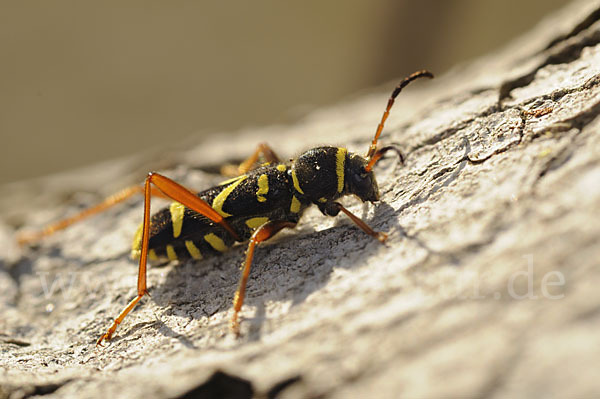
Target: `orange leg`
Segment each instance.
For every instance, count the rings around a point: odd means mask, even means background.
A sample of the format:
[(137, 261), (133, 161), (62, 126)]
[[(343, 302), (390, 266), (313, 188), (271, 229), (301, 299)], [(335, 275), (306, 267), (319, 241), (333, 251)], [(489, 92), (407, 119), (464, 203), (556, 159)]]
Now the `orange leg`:
[(153, 184), (166, 196), (199, 213), (219, 224), (224, 228), (239, 242), (239, 237), (236, 233), (220, 214), (219, 214), (207, 203), (198, 197), (192, 192), (170, 179), (157, 173), (151, 172), (145, 180), (144, 193), (144, 212), (142, 240), (137, 287), (137, 295), (121, 312), (107, 331), (97, 340), (97, 345), (101, 345), (104, 340), (110, 340), (118, 326), (127, 315), (147, 292), (146, 271), (149, 242), (150, 220), (150, 205), (152, 193), (152, 189), (151, 184)]
[[(92, 207), (88, 208), (73, 216), (60, 220), (49, 225), (38, 231), (28, 232), (22, 232), (17, 235), (17, 242), (21, 245), (25, 245), (37, 241), (58, 231), (64, 229), (73, 224), (79, 221), (104, 211), (109, 208), (117, 204), (126, 200), (134, 195), (143, 193), (143, 186), (139, 185), (135, 185), (122, 190), (115, 194), (108, 197), (102, 202)], [(151, 195), (168, 198), (154, 187)]]
[(254, 153), (237, 167), (233, 165), (227, 165), (222, 168), (221, 171), (222, 174), (230, 176), (235, 176), (239, 175), (244, 174), (253, 169), (255, 165), (259, 160), (261, 154), (266, 162), (271, 163), (275, 163), (280, 162), (280, 158), (277, 155), (269, 145), (265, 143), (260, 143)]
[(231, 328), (235, 335), (239, 336), (239, 327), (238, 314), (243, 304), (245, 295), (246, 286), (250, 271), (254, 254), (255, 246), (260, 243), (268, 239), (284, 228), (293, 228), (296, 224), (292, 222), (284, 221), (274, 221), (265, 223), (255, 231), (250, 239), (242, 272), (238, 288), (234, 296), (233, 306), (234, 312), (231, 321)]
[(387, 234), (382, 232), (378, 232), (374, 230), (369, 226), (362, 220), (353, 214), (339, 203), (337, 202), (332, 203), (341, 211), (347, 215), (354, 223), (366, 233), (377, 239), (381, 242), (385, 242), (387, 238)]

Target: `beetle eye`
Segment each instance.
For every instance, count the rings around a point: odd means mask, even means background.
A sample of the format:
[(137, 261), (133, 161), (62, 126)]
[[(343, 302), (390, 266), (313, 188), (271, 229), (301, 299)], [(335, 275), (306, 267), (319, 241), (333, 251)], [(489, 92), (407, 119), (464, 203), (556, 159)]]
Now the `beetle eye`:
[(362, 179), (366, 179), (368, 175), (368, 173), (364, 167), (361, 167), (359, 171), (358, 176)]
[(368, 174), (366, 171), (362, 170), (357, 173), (353, 175), (353, 179), (355, 183), (354, 183), (356, 188), (360, 190), (364, 190), (368, 184)]

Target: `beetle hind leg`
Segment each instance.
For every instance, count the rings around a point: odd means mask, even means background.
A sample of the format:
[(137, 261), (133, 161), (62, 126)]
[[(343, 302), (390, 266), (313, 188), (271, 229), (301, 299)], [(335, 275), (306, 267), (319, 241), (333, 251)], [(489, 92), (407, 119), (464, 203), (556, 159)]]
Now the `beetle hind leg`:
[(149, 256), (150, 216), (150, 206), (153, 189), (152, 184), (164, 195), (174, 200), (208, 218), (222, 227), (237, 241), (240, 239), (238, 235), (224, 218), (218, 213), (207, 203), (185, 187), (166, 177), (157, 173), (152, 172), (146, 177), (144, 188), (144, 215), (141, 236), (140, 256), (138, 270), (137, 291), (137, 295), (120, 313), (106, 332), (98, 340), (96, 345), (101, 346), (103, 341), (107, 341), (111, 339), (118, 326), (144, 295), (148, 294), (146, 277), (147, 271), (147, 260)]
[[(73, 224), (102, 212), (117, 204), (122, 202), (137, 194), (143, 194), (144, 190), (143, 186), (139, 185), (135, 185), (124, 189), (108, 197), (100, 203), (84, 210), (74, 215), (57, 221), (48, 225), (37, 231), (26, 231), (17, 233), (17, 241), (20, 246), (28, 245), (36, 242), (59, 231), (64, 229)], [(152, 195), (163, 196), (158, 190), (154, 189)]]

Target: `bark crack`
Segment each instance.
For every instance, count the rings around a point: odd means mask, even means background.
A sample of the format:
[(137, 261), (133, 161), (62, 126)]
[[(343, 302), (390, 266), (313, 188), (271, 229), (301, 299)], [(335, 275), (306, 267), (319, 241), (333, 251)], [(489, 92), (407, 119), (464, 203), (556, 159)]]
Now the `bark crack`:
[(563, 39), (554, 43), (545, 51), (549, 53), (544, 60), (537, 65), (534, 69), (527, 73), (518, 77), (503, 82), (500, 87), (498, 101), (500, 106), (504, 100), (511, 98), (510, 93), (515, 89), (529, 85), (535, 78), (538, 71), (549, 65), (565, 64), (577, 60), (580, 56), (583, 49), (587, 47), (591, 47), (600, 43), (600, 26), (595, 26), (600, 14), (600, 10), (596, 10), (591, 17), (590, 21), (583, 21), (579, 28), (574, 29), (573, 35), (568, 35)]

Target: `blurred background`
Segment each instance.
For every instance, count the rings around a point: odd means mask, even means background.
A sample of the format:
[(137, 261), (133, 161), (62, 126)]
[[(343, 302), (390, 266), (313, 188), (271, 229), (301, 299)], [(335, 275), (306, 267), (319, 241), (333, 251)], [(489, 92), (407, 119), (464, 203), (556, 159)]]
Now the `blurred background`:
[(45, 2), (1, 2), (0, 7), (0, 132), (1, 138), (0, 183), (20, 180), (126, 155), (145, 148), (171, 145), (193, 134), (216, 134), (249, 126), (291, 122), (317, 107), (330, 104), (426, 67), (439, 75), (457, 64), (489, 52), (515, 38), (569, 0), (346, 0), (342, 2), (313, 1), (291, 2), (261, 0), (222, 2), (211, 1)]

